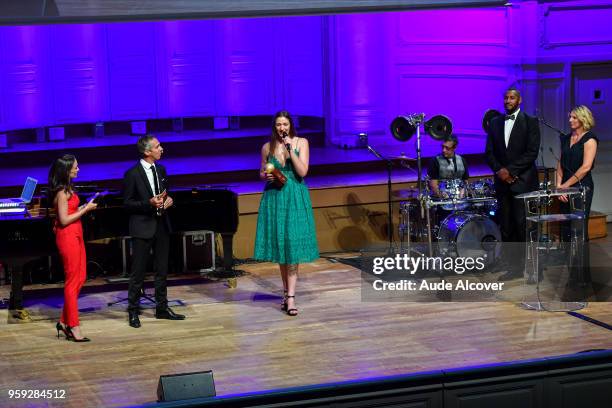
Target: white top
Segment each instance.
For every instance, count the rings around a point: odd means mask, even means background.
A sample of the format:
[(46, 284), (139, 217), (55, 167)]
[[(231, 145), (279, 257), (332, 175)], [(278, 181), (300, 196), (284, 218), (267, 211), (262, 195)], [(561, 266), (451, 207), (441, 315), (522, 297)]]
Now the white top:
[[(151, 191), (155, 194), (156, 188), (155, 190), (154, 184), (153, 169), (152, 171), (153, 164), (148, 163), (148, 162), (141, 158), (140, 163), (144, 170), (150, 185), (151, 189)], [(157, 173), (158, 188), (157, 191), (161, 192), (159, 188), (159, 174)]]
[(511, 133), (514, 125), (518, 116), (519, 111), (520, 113), (520, 108), (519, 108), (514, 112), (511, 114), (515, 116), (514, 120), (509, 119), (505, 120), (504, 127), (505, 146), (508, 147), (508, 145)]

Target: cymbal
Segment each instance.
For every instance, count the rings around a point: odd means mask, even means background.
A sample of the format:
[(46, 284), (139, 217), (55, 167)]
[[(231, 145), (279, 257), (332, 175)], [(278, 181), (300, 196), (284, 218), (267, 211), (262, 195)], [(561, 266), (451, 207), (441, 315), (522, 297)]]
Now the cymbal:
[(411, 188), (407, 189), (404, 189), (392, 191), (392, 196), (399, 198), (407, 199), (410, 198), (418, 198), (418, 190), (416, 189)]
[(403, 155), (399, 155), (401, 156), (393, 156), (387, 157), (391, 160), (400, 160), (415, 161), (418, 159), (410, 157)]

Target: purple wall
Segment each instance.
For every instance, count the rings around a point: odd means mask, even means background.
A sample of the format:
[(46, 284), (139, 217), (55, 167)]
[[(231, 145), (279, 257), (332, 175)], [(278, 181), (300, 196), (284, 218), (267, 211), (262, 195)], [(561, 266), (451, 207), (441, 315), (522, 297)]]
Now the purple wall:
[(249, 115), (270, 114), (281, 107), (309, 115), (322, 115), (322, 17), (293, 17), (250, 19), (38, 26), (0, 27), (0, 131), (52, 125), (117, 120), (200, 116)]
[[(423, 111), (429, 116), (442, 113), (452, 118), (457, 135), (482, 139), (480, 124), (483, 112), (489, 108), (501, 109), (501, 93), (509, 85), (517, 81), (524, 89), (525, 110), (532, 113), (537, 109), (561, 121), (572, 101), (571, 74), (575, 62), (612, 61), (612, 34), (607, 21), (612, 21), (612, 6), (594, 0), (570, 2), (517, 1), (510, 7), (498, 7), (324, 16), (11, 27), (0, 27), (0, 131), (60, 124), (152, 118), (270, 114), (283, 107), (296, 114), (326, 116), (330, 142), (340, 144), (353, 144), (356, 134), (364, 130), (378, 143), (393, 144), (388, 135), (388, 126), (394, 115)], [(580, 25), (579, 35), (571, 35), (568, 30), (575, 20), (592, 23)]]

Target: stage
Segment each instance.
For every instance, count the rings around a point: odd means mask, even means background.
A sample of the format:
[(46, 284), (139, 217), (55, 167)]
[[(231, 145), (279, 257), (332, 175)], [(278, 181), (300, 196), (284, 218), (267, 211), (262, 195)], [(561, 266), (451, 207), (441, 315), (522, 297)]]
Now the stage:
[[(343, 263), (322, 258), (301, 267), (297, 296), (298, 317), (290, 317), (279, 310), (282, 289), (276, 265), (268, 263), (239, 265), (247, 273), (238, 279), (237, 288), (230, 288), (225, 280), (215, 281), (193, 275), (171, 277), (168, 293), (174, 309), (189, 316), (185, 321), (155, 320), (154, 309), (145, 308), (141, 317), (142, 327), (136, 330), (128, 326), (124, 304), (108, 307), (106, 303), (126, 296), (126, 286), (106, 286), (101, 277), (87, 282), (79, 301), (83, 333), (92, 339), (91, 343), (74, 343), (56, 337), (55, 326), (62, 302), (61, 284), (26, 286), (25, 301), (34, 323), (12, 323), (7, 310), (0, 310), (1, 380), (4, 385), (0, 399), (1, 406), (124, 406), (155, 401), (159, 375), (213, 370), (217, 394), (221, 396), (296, 386), (344, 381), (569, 354), (586, 350), (612, 348), (610, 330), (566, 313), (538, 312), (525, 310), (515, 303), (497, 301), (476, 303), (464, 302), (436, 303), (362, 302), (360, 270)], [(42, 389), (65, 390), (65, 400), (10, 400), (7, 395), (10, 389)], [(611, 303), (594, 301), (578, 313), (612, 325)], [(0, 286), (0, 296), (7, 296), (9, 286)], [(354, 253), (344, 253), (336, 257), (352, 257)], [(599, 240), (608, 247), (611, 239)]]

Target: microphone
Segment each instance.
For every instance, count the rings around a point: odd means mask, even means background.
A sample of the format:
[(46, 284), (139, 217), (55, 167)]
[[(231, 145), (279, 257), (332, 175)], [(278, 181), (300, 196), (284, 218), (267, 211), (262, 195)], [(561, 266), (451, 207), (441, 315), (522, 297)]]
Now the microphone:
[(543, 117), (539, 115), (539, 110), (536, 110), (536, 117), (539, 123), (540, 123), (553, 130), (559, 134), (562, 135), (565, 133), (563, 131), (557, 128), (546, 121)]
[(375, 156), (381, 160), (385, 161), (387, 160), (369, 145), (366, 145), (367, 149)]
[[(291, 153), (291, 144), (289, 143), (285, 143), (285, 146), (288, 152)], [(283, 139), (287, 137), (288, 135), (288, 133), (286, 132), (282, 132), (282, 137)]]

